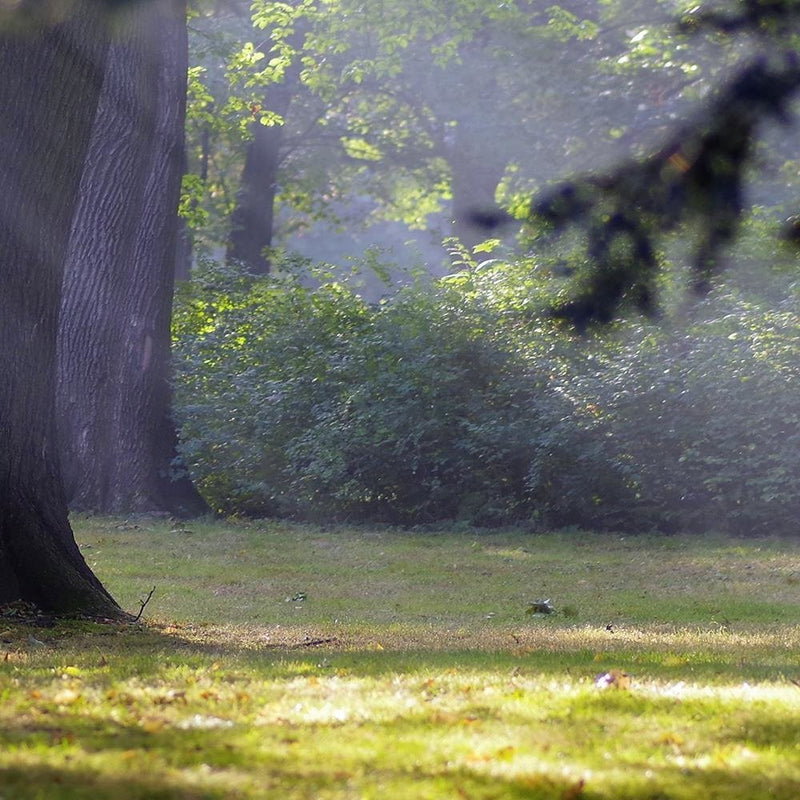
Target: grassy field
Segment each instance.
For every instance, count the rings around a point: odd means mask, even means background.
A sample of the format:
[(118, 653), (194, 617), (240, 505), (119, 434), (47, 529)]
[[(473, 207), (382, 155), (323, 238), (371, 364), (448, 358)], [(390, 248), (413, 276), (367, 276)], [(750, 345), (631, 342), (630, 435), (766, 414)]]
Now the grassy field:
[[(86, 558), (123, 606), (134, 613), (155, 585), (139, 626), (72, 622), (52, 628), (26, 628), (0, 618), (0, 799), (161, 798), (536, 798), (560, 800), (800, 798), (800, 557), (800, 541), (597, 536), (572, 532), (555, 535), (312, 528), (273, 523), (191, 523), (78, 518), (74, 528)], [(535, 604), (548, 598), (556, 613), (532, 614)]]

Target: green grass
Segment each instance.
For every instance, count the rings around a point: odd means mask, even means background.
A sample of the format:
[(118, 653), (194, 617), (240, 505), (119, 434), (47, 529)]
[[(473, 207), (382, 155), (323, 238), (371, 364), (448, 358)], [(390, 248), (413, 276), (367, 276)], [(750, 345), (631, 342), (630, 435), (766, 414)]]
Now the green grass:
[[(0, 623), (0, 800), (98, 798), (550, 798), (555, 800), (800, 798), (800, 601), (800, 543), (783, 540), (597, 536), (571, 532), (551, 535), (315, 528), (278, 524), (169, 523), (79, 517), (75, 533), (87, 559), (122, 605), (135, 613), (151, 588), (157, 586), (140, 626), (67, 622), (53, 629), (31, 629)], [(629, 688), (598, 688), (595, 677), (615, 668), (630, 673)], [(528, 615), (529, 604), (549, 597), (558, 613), (548, 616)]]

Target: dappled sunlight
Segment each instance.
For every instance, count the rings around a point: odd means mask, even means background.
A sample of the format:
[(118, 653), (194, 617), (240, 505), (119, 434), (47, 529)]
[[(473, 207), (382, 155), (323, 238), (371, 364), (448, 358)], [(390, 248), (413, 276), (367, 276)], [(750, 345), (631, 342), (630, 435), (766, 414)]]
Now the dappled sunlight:
[(156, 628), (168, 636), (173, 636), (192, 644), (221, 648), (230, 647), (263, 652), (274, 650), (312, 651), (317, 652), (447, 650), (451, 651), (500, 650), (519, 655), (541, 652), (553, 653), (585, 650), (599, 654), (646, 648), (650, 651), (673, 655), (670, 664), (688, 663), (695, 654), (706, 653), (744, 658), (751, 654), (797, 653), (800, 648), (800, 625), (739, 625), (735, 631), (721, 625), (685, 627), (665, 624), (607, 626), (567, 625), (543, 619), (512, 627), (476, 623), (468, 627), (452, 627), (445, 625), (394, 624), (389, 626), (337, 625), (307, 625), (249, 626), (179, 623), (170, 623)]
[[(256, 800), (267, 792), (291, 800), (380, 795), (407, 800), (442, 797), (645, 800), (661, 794), (679, 800), (716, 796), (741, 800), (796, 800), (800, 785), (800, 767), (795, 767), (800, 728), (800, 630), (796, 600), (784, 599), (784, 619), (775, 622), (769, 600), (780, 593), (797, 557), (793, 542), (677, 537), (596, 537), (577, 532), (533, 535), (516, 531), (487, 533), (314, 528), (283, 523), (200, 523), (175, 531), (169, 522), (151, 521), (134, 528), (108, 519), (81, 519), (77, 528), (84, 550), (118, 593), (137, 598), (158, 585), (139, 625), (77, 621), (42, 630), (10, 625), (2, 634), (7, 655), (0, 660), (0, 780), (14, 788), (33, 782), (59, 800), (73, 800), (78, 784), (112, 795), (118, 785), (130, 785), (128, 796)], [(691, 581), (709, 585), (707, 606), (688, 605), (679, 587)], [(744, 574), (756, 585), (728, 584), (711, 595), (713, 570)], [(527, 613), (535, 599), (552, 596), (554, 613)], [(242, 608), (259, 609), (255, 619), (242, 615)], [(761, 605), (747, 608), (756, 593)]]
[[(401, 626), (324, 629), (152, 623), (143, 629), (115, 626), (100, 636), (65, 630), (46, 647), (29, 650), (26, 662), (0, 665), (9, 690), (0, 712), (0, 775), (15, 787), (21, 774), (33, 774), (43, 784), (109, 786), (129, 779), (141, 798), (162, 790), (176, 797), (260, 797), (265, 784), (282, 797), (348, 797), (354, 792), (389, 791), (397, 798), (450, 796), (457, 786), (469, 786), (475, 797), (549, 797), (644, 798), (658, 790), (687, 800), (705, 787), (732, 797), (759, 800), (767, 787), (775, 798), (794, 800), (800, 772), (788, 764), (800, 732), (800, 692), (788, 668), (798, 666), (798, 628), (790, 626), (737, 632), (658, 626), (617, 630), (543, 623), (516, 633), (484, 626), (467, 632), (444, 628)], [(631, 680), (604, 688), (596, 676), (613, 668), (625, 669)], [(758, 678), (778, 659), (783, 669)]]

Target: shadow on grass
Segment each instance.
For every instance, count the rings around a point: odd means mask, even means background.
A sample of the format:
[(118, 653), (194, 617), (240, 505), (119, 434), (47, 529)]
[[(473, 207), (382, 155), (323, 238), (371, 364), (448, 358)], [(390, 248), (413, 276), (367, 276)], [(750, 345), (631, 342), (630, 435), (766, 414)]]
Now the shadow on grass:
[(33, 798), (51, 800), (112, 800), (196, 800), (230, 800), (236, 796), (225, 790), (199, 789), (141, 774), (123, 774), (118, 777), (94, 770), (51, 767), (39, 764), (27, 764), (23, 767), (0, 769), (0, 798), (11, 800), (28, 800)]
[(794, 645), (800, 641), (800, 628), (770, 638), (759, 632), (729, 635), (723, 631), (699, 631), (695, 640), (690, 633), (671, 631), (642, 634), (636, 630), (623, 634), (608, 633), (603, 627), (522, 626), (513, 630), (487, 628), (464, 631), (404, 628), (401, 633), (376, 626), (366, 629), (285, 626), (241, 627), (150, 624), (139, 626), (64, 623), (52, 632), (22, 629), (19, 638), (24, 643), (28, 635), (44, 638), (49, 647), (30, 654), (35, 663), (60, 663), (67, 651), (88, 668), (114, 657), (116, 678), (138, 677), (146, 681), (182, 664), (199, 670), (217, 660), (236, 663), (270, 679), (292, 678), (302, 673), (338, 668), (356, 676), (377, 678), (397, 672), (410, 673), (449, 669), (537, 674), (543, 677), (591, 678), (611, 668), (623, 668), (637, 678), (736, 685), (748, 681), (777, 681), (796, 677), (798, 670)]
[[(117, 800), (211, 800), (244, 797), (267, 798), (337, 796), (372, 796), (376, 790), (389, 789), (392, 796), (493, 798), (511, 800), (582, 798), (591, 796), (573, 793), (577, 781), (536, 772), (521, 776), (499, 776), (446, 765), (391, 768), (385, 756), (372, 759), (368, 751), (352, 755), (344, 753), (340, 763), (320, 762), (313, 748), (297, 744), (288, 736), (260, 729), (261, 747), (244, 749), (240, 737), (245, 726), (229, 731), (182, 731), (171, 728), (149, 734), (137, 727), (86, 719), (79, 723), (72, 719), (68, 743), (55, 721), (32, 730), (30, 725), (11, 726), (0, 734), (0, 742), (7, 753), (24, 752), (24, 767), (0, 767), (0, 797), (18, 800), (41, 797), (50, 800), (95, 800), (102, 797)], [(61, 749), (65, 761), (102, 753), (102, 764), (95, 769), (46, 763), (48, 741), (52, 748)], [(398, 732), (402, 738), (421, 734), (405, 723)], [(230, 783), (225, 782), (225, 770), (236, 773)], [(203, 780), (208, 775), (216, 776), (216, 787)]]
[[(49, 800), (233, 800), (242, 797), (256, 797), (265, 800), (280, 800), (293, 790), (291, 797), (314, 798), (325, 796), (356, 797), (350, 785), (351, 779), (344, 774), (333, 780), (324, 775), (296, 774), (281, 768), (264, 779), (249, 793), (234, 789), (194, 788), (170, 781), (160, 781), (139, 775), (112, 777), (89, 770), (60, 769), (43, 766), (34, 766), (23, 769), (0, 770), (0, 796), (23, 800), (42, 798)], [(463, 773), (446, 776), (431, 776), (421, 773), (390, 776), (378, 772), (359, 785), (364, 789), (380, 792), (382, 785), (387, 782), (398, 787), (394, 796), (410, 799), (416, 796), (450, 798), (480, 798), (484, 800), (563, 800), (566, 796), (578, 800), (591, 800), (607, 796), (581, 791), (574, 782), (552, 780), (546, 776), (534, 776), (523, 779), (507, 779)], [(297, 789), (302, 783), (303, 789), (298, 794)]]
[[(394, 769), (379, 757), (373, 760), (368, 750), (353, 754), (342, 753), (341, 764), (320, 763), (313, 747), (307, 750), (285, 735), (259, 731), (264, 740), (257, 749), (244, 749), (239, 738), (245, 725), (229, 731), (182, 731), (171, 728), (149, 734), (137, 727), (85, 719), (80, 725), (73, 719), (68, 742), (62, 739), (56, 720), (32, 731), (29, 725), (12, 726), (0, 735), (5, 753), (24, 752), (23, 766), (0, 766), (0, 797), (17, 800), (44, 798), (48, 800), (208, 800), (245, 798), (299, 798), (369, 796), (385, 793), (392, 797), (462, 797), (504, 800), (685, 800), (704, 797), (733, 798), (740, 800), (796, 800), (800, 795), (800, 779), (789, 770), (766, 773), (757, 762), (733, 756), (728, 764), (634, 764), (622, 762), (606, 776), (596, 770), (584, 781), (535, 766), (508, 775), (480, 763), (473, 769), (455, 763)], [(76, 759), (76, 751), (103, 756), (97, 767), (49, 763), (45, 746), (48, 740), (66, 762)], [(397, 732), (399, 740), (420, 733), (407, 721)], [(568, 752), (560, 755), (565, 766), (572, 759)]]

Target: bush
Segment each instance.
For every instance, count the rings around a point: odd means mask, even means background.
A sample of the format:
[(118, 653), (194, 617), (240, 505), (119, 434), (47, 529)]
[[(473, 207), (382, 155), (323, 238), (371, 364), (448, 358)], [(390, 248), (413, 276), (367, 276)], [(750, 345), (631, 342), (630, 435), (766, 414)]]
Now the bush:
[(800, 319), (791, 300), (779, 308), (768, 311), (729, 296), (706, 304), (712, 313), (682, 332), (643, 328), (625, 350), (615, 356), (596, 388), (599, 400), (612, 418), (612, 439), (631, 464), (638, 487), (639, 501), (656, 528), (702, 532), (713, 528), (740, 534), (796, 534), (800, 500), (795, 477), (800, 473), (800, 398), (796, 390), (800, 361)]
[(413, 524), (458, 520), (486, 526), (520, 522), (597, 529), (794, 534), (800, 506), (795, 476), (800, 473), (800, 398), (794, 388), (800, 368), (800, 317), (792, 300), (766, 311), (731, 295), (705, 303), (694, 320), (678, 330), (632, 324), (579, 342), (541, 320), (541, 288), (529, 265), (488, 262), (435, 282), (416, 283), (374, 307), (343, 286), (325, 279), (312, 289), (293, 277), (249, 277), (230, 270), (207, 268), (179, 296), (175, 317), (177, 406), (182, 428), (184, 457), (210, 504), (226, 513)]
[(326, 282), (311, 290), (293, 278), (253, 278), (211, 269), (181, 293), (176, 310), (177, 399), (184, 440), (183, 453), (208, 501), (225, 512), (377, 521), (412, 524), (457, 518), (484, 525), (533, 520), (578, 523), (602, 519), (606, 508), (624, 506), (625, 479), (605, 455), (599, 419), (579, 413), (559, 383), (564, 358), (542, 332), (537, 347), (520, 347), (521, 309), (514, 306), (497, 270), (479, 276), (468, 271), (435, 283), (416, 284), (399, 292), (393, 300), (371, 308), (339, 283)]

